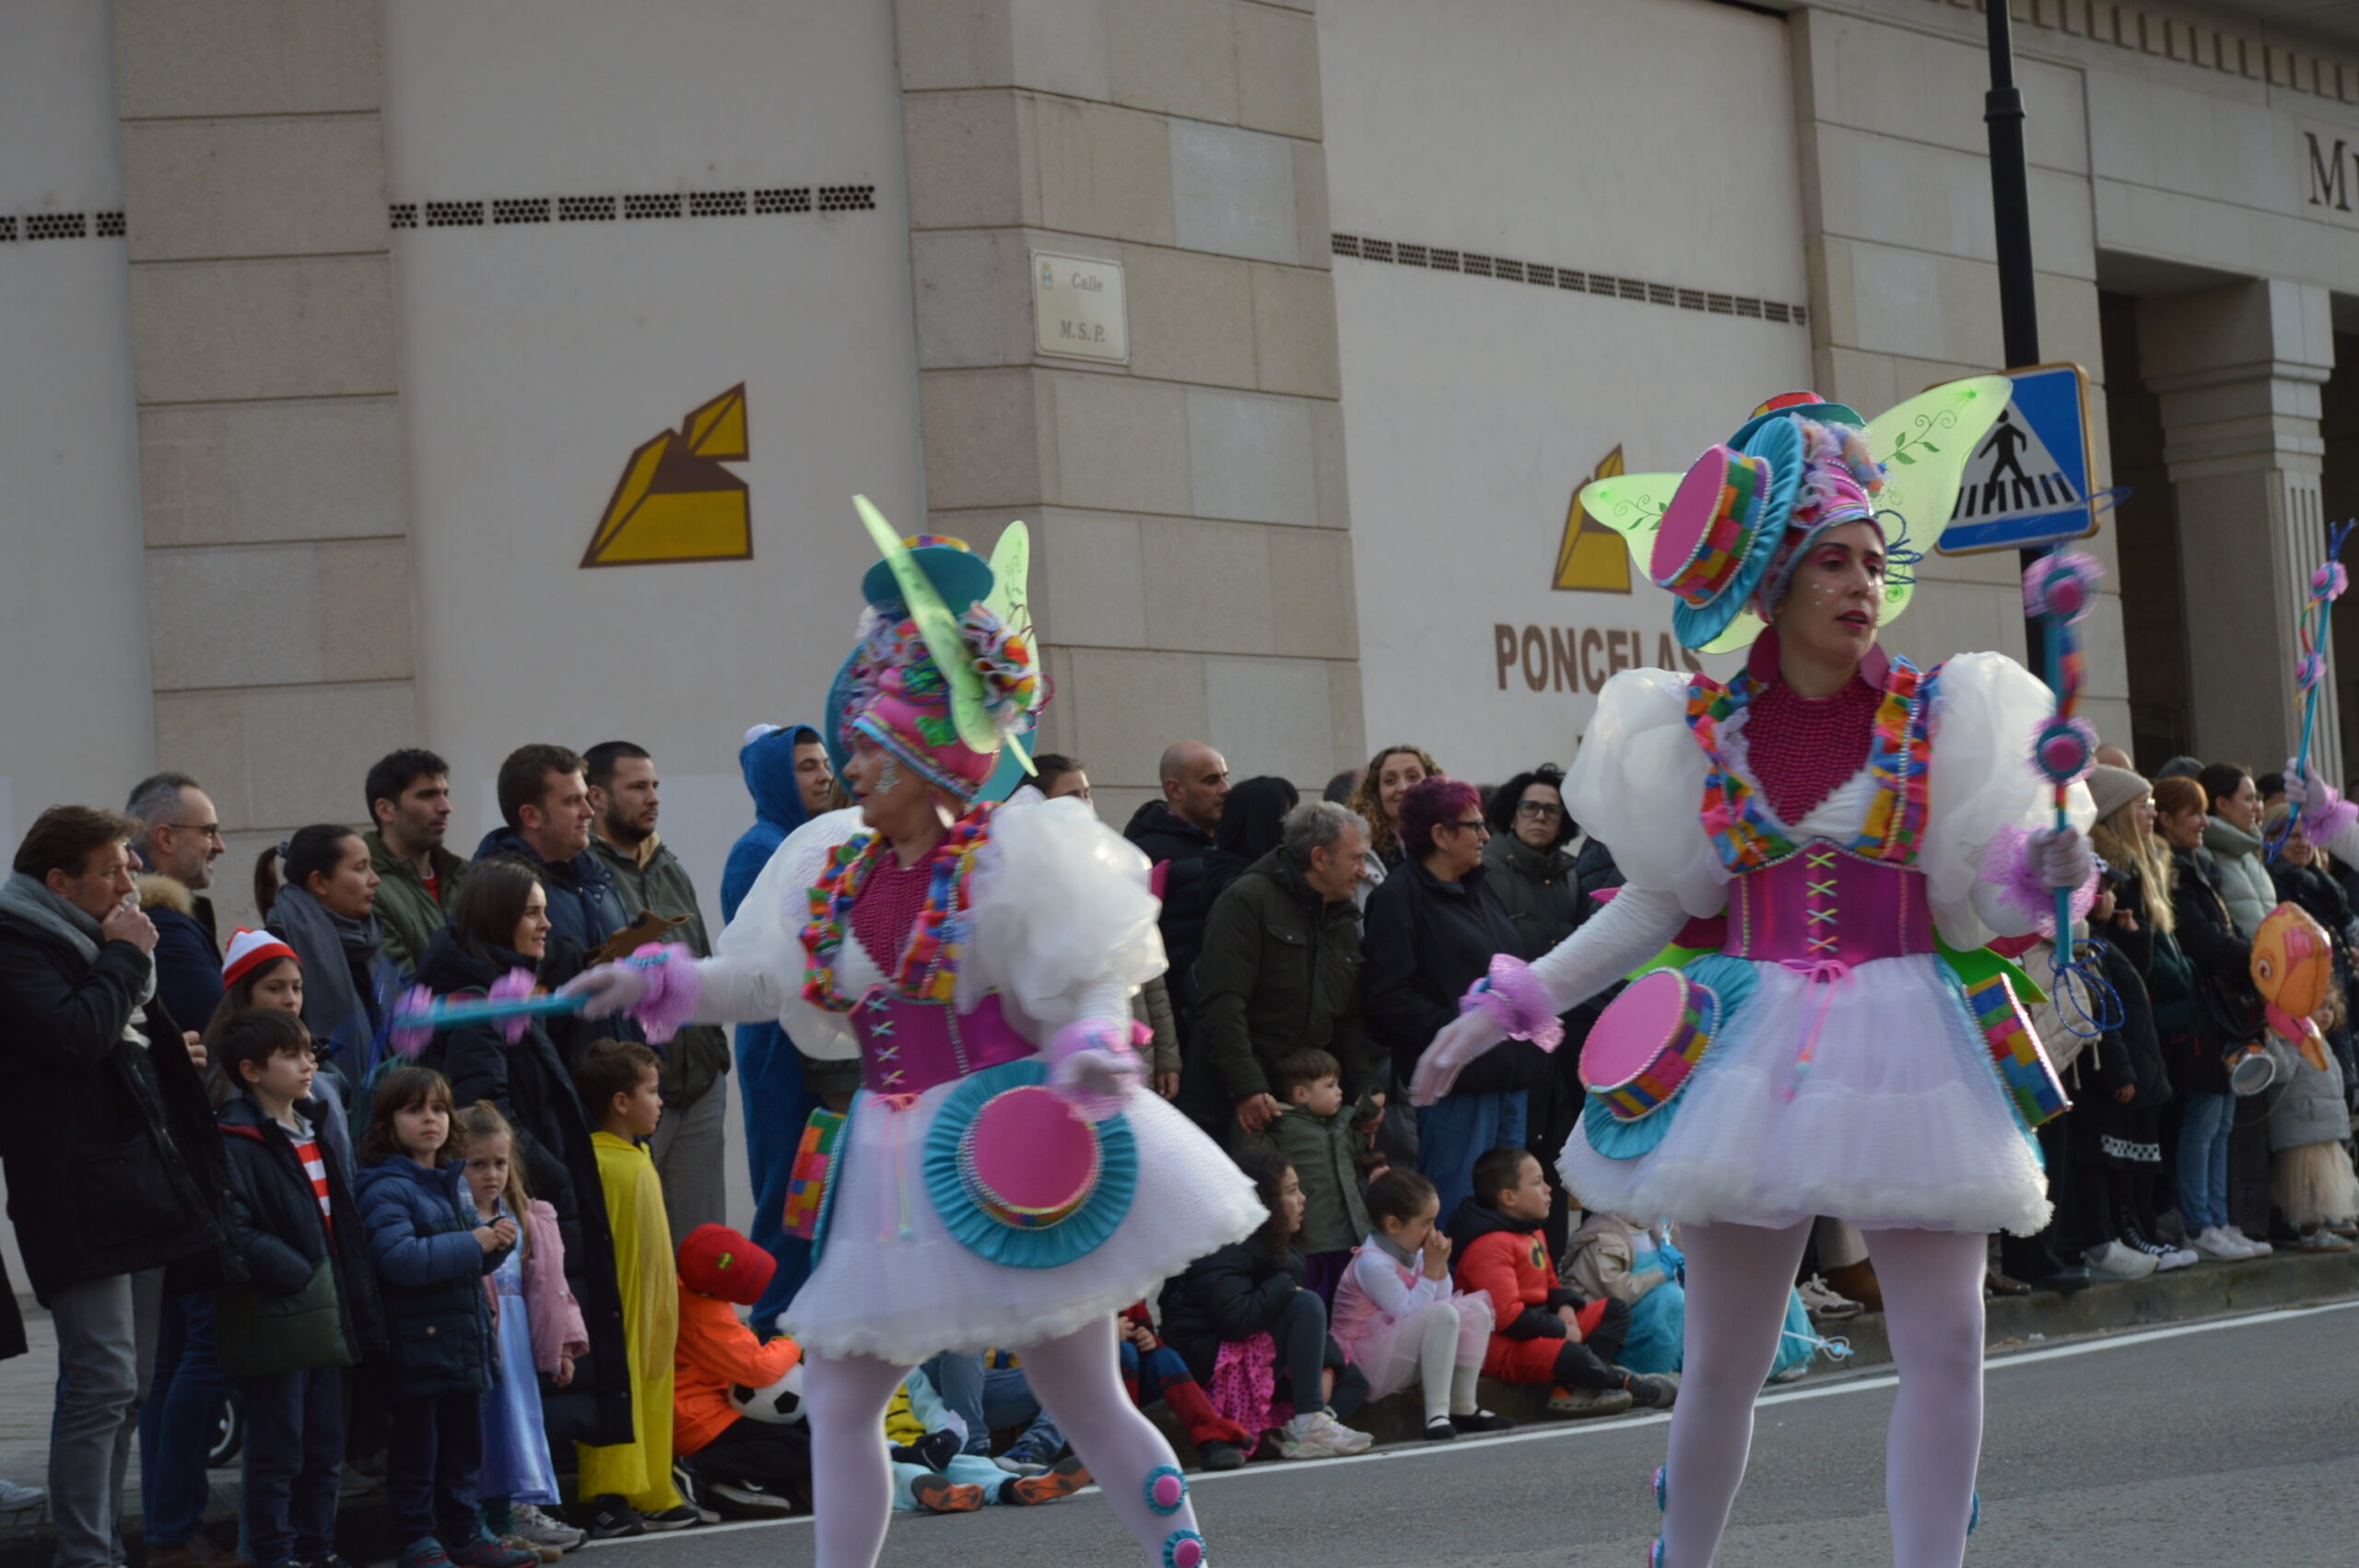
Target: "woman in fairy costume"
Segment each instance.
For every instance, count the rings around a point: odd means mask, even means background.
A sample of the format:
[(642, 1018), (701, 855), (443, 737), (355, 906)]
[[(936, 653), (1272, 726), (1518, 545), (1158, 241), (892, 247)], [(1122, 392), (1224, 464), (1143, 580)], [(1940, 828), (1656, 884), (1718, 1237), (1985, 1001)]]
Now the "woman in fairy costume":
[(882, 1414), (907, 1371), (937, 1352), (1020, 1349), (1029, 1382), (1155, 1566), (1197, 1568), (1204, 1550), (1170, 1447), (1125, 1396), (1118, 1373), (1116, 1315), (1194, 1258), (1251, 1234), (1265, 1217), (1250, 1185), (1188, 1120), (1149, 1092), (1133, 1042), (1130, 996), (1165, 965), (1145, 860), (1074, 799), (997, 810), (977, 802), (1003, 746), (1027, 727), (1043, 694), (1021, 612), (1020, 524), (988, 563), (951, 539), (899, 540), (864, 501), (860, 509), (886, 560), (869, 573), (859, 643), (831, 695), (827, 737), (859, 807), (811, 821), (780, 846), (709, 960), (604, 967), (577, 981), (599, 1012), (627, 1008), (713, 1022), (778, 1020), (807, 1055), (861, 1059), (864, 1087), (839, 1134), (820, 1212), (814, 1269), (781, 1323), (804, 1349), (820, 1568), (869, 1568), (881, 1547), (892, 1506)]
[[(2018, 1033), (1988, 942), (2053, 922), (2054, 888), (2088, 884), (2093, 862), (2078, 831), (2052, 832), (2053, 788), (2031, 766), (2031, 739), (2055, 705), (2044, 685), (2001, 654), (1966, 654), (1923, 672), (1877, 648), (1877, 626), (1907, 599), (1894, 559), (1908, 529), (1945, 521), (1957, 477), (1889, 485), (1857, 413), (1805, 393), (1777, 399), (1678, 480), (1659, 527), (1629, 531), (1641, 565), (1679, 600), (1673, 624), (1689, 648), (1725, 649), (1763, 620), (1743, 670), (1729, 684), (1660, 669), (1625, 672), (1608, 683), (1564, 790), (1568, 812), (1613, 848), (1628, 884), (1601, 914), (1530, 966), (1502, 958), (1424, 1057), (1413, 1097), (1425, 1104), (1504, 1035), (1547, 1039), (1555, 1015), (1643, 965), (1650, 968), (1602, 1019), (1581, 1060), (1590, 1100), (1559, 1163), (1566, 1184), (1590, 1209), (1677, 1221), (1688, 1262), (1685, 1371), (1657, 1495), (1665, 1511), (1656, 1568), (1708, 1568), (1746, 1464), (1755, 1400), (1774, 1363), (1786, 1300), (1815, 1215), (1846, 1218), (1864, 1230), (1884, 1290), (1900, 1385), (1888, 1438), (1888, 1492), (1896, 1568), (1957, 1568), (1973, 1518), (1981, 1420), (1982, 1289), (1989, 1232), (2038, 1230), (2050, 1213), (2031, 1123), (2061, 1106), (2044, 1057)], [(1900, 415), (1901, 439), (1922, 435), (1927, 407), (1961, 456), (2005, 404), (2005, 383), (1984, 380)], [(2073, 787), (2074, 823), (2090, 818), (2085, 790)]]

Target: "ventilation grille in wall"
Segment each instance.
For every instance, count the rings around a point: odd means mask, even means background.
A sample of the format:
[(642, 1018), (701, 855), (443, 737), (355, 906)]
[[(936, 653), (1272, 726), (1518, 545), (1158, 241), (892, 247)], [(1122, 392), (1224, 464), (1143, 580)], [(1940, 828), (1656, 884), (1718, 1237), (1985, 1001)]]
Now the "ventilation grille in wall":
[(1448, 272), (1706, 312), (1800, 325), (1807, 324), (1806, 306), (1706, 291), (1663, 283), (1617, 276), (1437, 246), (1340, 233), (1332, 235), (1332, 253), (1362, 260)]
[(631, 221), (876, 210), (874, 184), (858, 184), (546, 197), (393, 203), (389, 210), (391, 228), (400, 229), (529, 224)]
[(0, 215), (0, 243), (95, 238), (122, 238), (124, 234), (124, 215), (120, 211), (92, 212), (42, 212), (21, 215)]

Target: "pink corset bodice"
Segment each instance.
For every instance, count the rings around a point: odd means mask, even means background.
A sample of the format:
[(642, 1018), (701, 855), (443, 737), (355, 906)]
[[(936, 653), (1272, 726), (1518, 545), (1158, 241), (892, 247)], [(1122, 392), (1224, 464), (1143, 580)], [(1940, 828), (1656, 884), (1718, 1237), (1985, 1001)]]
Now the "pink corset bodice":
[(860, 1041), (863, 1088), (883, 1096), (916, 1096), (937, 1085), (1036, 1054), (1034, 1046), (1004, 1020), (997, 993), (987, 994), (971, 1012), (960, 1014), (953, 1004), (915, 1000), (880, 986), (863, 998), (851, 1015)]
[(1832, 961), (1848, 967), (1873, 960), (1936, 951), (1926, 878), (1912, 866), (1867, 858), (1824, 838), (1815, 838), (1764, 868), (1743, 872), (1731, 880), (1725, 952), (1731, 956), (1801, 968)]

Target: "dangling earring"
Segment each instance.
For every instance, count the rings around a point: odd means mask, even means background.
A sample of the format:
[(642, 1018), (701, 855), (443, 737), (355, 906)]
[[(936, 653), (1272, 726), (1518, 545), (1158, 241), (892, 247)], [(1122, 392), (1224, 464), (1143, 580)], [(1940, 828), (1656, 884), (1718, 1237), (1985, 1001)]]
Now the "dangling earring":
[(880, 794), (889, 794), (898, 789), (900, 780), (897, 756), (889, 751), (882, 752), (878, 771), (876, 791)]

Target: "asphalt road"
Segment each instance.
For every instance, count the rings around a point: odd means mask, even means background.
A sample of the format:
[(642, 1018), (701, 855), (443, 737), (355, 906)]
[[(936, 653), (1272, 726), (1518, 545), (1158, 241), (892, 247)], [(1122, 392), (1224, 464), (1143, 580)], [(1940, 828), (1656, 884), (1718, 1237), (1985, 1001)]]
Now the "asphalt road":
[[(1983, 1523), (1969, 1545), (1968, 1564), (2068, 1564), (2074, 1568), (2214, 1568), (2232, 1562), (2280, 1568), (2346, 1568), (2359, 1562), (2359, 1303), (2136, 1333), (1993, 1360), (1982, 1471)], [(1657, 1526), (1646, 1480), (1662, 1454), (1664, 1417), (1623, 1418), (1439, 1446), (1384, 1449), (1356, 1459), (1268, 1465), (1191, 1480), (1215, 1568), (1640, 1568)], [(1894, 1387), (1889, 1375), (1813, 1380), (1764, 1398), (1747, 1483), (1719, 1561), (1722, 1567), (1884, 1568), (1891, 1562), (1884, 1515), (1882, 1446)], [(1144, 1561), (1100, 1499), (1088, 1492), (1058, 1505), (948, 1517), (897, 1516), (882, 1560), (886, 1568), (1045, 1568)], [(695, 1530), (595, 1548), (597, 1568), (687, 1568), (709, 1564), (801, 1568), (814, 1561), (807, 1521)]]

